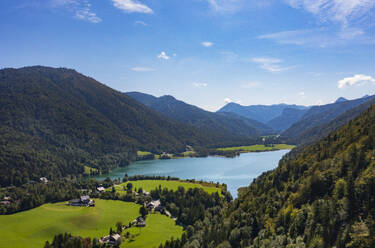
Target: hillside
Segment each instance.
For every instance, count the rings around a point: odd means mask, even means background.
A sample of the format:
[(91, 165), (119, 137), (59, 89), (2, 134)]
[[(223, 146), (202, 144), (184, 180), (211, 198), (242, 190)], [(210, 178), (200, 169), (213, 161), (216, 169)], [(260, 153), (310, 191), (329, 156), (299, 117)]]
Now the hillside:
[(304, 106), (292, 105), (283, 104), (269, 105), (259, 105), (243, 106), (239, 104), (235, 103), (229, 103), (216, 112), (231, 112), (250, 119), (255, 120), (259, 122), (266, 123), (279, 116), (283, 113), (284, 109), (288, 108), (297, 109), (303, 110), (308, 108)]
[(349, 110), (343, 114), (334, 119), (333, 121), (308, 129), (300, 134), (299, 136), (288, 139), (288, 142), (293, 143), (298, 143), (302, 145), (310, 144), (316, 142), (325, 137), (330, 133), (338, 129), (345, 124), (359, 116), (359, 115), (370, 107), (375, 104), (375, 99), (372, 99), (356, 107)]
[(278, 116), (271, 120), (267, 122), (267, 125), (277, 131), (283, 131), (287, 129), (292, 125), (298, 121), (307, 113), (308, 109), (307, 109), (286, 108), (285, 108), (281, 114), (282, 115)]
[(18, 185), (26, 182), (30, 179), (35, 180), (42, 176), (53, 178), (74, 174), (82, 173), (85, 164), (103, 170), (119, 166), (123, 166), (135, 159), (137, 150), (144, 150), (156, 153), (164, 151), (173, 152), (180, 152), (185, 150), (186, 144), (197, 146), (209, 145), (221, 139), (209, 133), (204, 134), (191, 126), (178, 123), (165, 117), (130, 98), (90, 78), (69, 69), (59, 69), (37, 66), (18, 69), (6, 69), (0, 70), (0, 185)]
[(262, 123), (242, 117), (233, 113), (224, 113), (226, 112), (214, 113), (210, 112), (178, 100), (171, 96), (154, 97), (154, 96), (138, 92), (129, 92), (125, 94), (133, 98), (143, 104), (161, 113), (166, 116), (179, 122), (192, 125), (205, 132), (211, 132), (220, 133), (224, 139), (228, 139), (229, 137), (246, 138), (256, 138), (262, 135), (267, 135), (273, 133), (272, 129)]
[(346, 248), (375, 247), (375, 197), (373, 193), (375, 189), (375, 106), (372, 106), (357, 118), (351, 121), (319, 142), (305, 148), (297, 152), (293, 151), (283, 158), (276, 169), (265, 173), (254, 181), (250, 186), (240, 190), (238, 198), (229, 205), (229, 209), (221, 221), (216, 218), (207, 224), (197, 223), (193, 226), (194, 233), (184, 245), (165, 245), (164, 248), (173, 247), (212, 247), (231, 248), (250, 247), (254, 248), (267, 247), (300, 247), (323, 248), (327, 247)]
[(340, 101), (336, 101), (335, 103), (319, 106), (315, 106), (311, 107), (303, 117), (289, 128), (282, 133), (282, 137), (288, 138), (289, 140), (299, 144), (302, 143), (301, 136), (303, 136), (303, 133), (312, 128), (315, 128), (328, 123), (332, 121), (336, 118), (348, 111), (374, 98), (375, 96), (370, 96), (352, 100)]

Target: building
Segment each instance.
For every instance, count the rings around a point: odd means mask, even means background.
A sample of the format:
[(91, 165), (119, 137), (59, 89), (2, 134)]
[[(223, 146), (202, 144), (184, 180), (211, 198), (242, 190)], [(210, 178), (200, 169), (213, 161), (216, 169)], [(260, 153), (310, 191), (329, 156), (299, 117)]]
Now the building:
[(93, 200), (92, 201), (88, 195), (84, 195), (86, 196), (82, 196), (78, 199), (75, 199), (71, 200), (71, 206), (88, 206), (92, 207), (95, 206), (95, 202)]
[(48, 183), (48, 179), (45, 177), (41, 177), (40, 180), (41, 182), (47, 184)]
[(136, 226), (139, 227), (145, 227), (146, 225), (146, 223), (144, 219), (143, 219), (141, 216), (137, 218), (137, 221)]
[(110, 236), (109, 239), (108, 244), (115, 245), (119, 245), (121, 242), (121, 236), (118, 234), (114, 234)]
[(103, 193), (105, 190), (105, 188), (101, 186), (102, 187), (98, 187), (97, 190), (99, 193)]
[(147, 204), (147, 208), (151, 209), (149, 210), (154, 210), (160, 207), (158, 206), (161, 206), (160, 199), (156, 200), (154, 200)]

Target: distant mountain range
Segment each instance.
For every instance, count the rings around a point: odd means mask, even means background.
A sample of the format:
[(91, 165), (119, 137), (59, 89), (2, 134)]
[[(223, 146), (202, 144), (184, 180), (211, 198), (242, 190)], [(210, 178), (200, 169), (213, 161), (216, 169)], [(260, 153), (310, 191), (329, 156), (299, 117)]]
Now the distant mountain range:
[(239, 104), (235, 103), (229, 103), (216, 112), (230, 112), (235, 113), (241, 116), (261, 122), (265, 124), (281, 115), (285, 109), (293, 109), (304, 110), (309, 108), (305, 106), (293, 105), (284, 104), (268, 105), (259, 105), (243, 106)]
[(310, 144), (319, 140), (327, 136), (331, 132), (336, 130), (350, 121), (354, 119), (373, 105), (375, 104), (375, 96), (366, 96), (366, 97), (354, 100), (343, 101), (333, 104), (313, 107), (310, 112), (305, 115), (300, 121), (296, 123), (282, 134), (282, 136), (287, 138), (288, 142), (303, 145)]
[(261, 122), (273, 129), (276, 133), (281, 133), (283, 138), (287, 137), (290, 143), (291, 142), (300, 144), (301, 135), (307, 130), (326, 124), (348, 111), (372, 99), (375, 96), (369, 96), (367, 95), (362, 98), (351, 100), (341, 97), (337, 99), (334, 103), (325, 105), (308, 107), (304, 106), (283, 104), (271, 105), (260, 105), (244, 106), (234, 103), (229, 103), (219, 110), (218, 113), (229, 112), (237, 114), (247, 118)]
[[(305, 143), (310, 139), (309, 136), (314, 133), (316, 133), (321, 126), (329, 123), (344, 114), (348, 111), (353, 109), (375, 98), (375, 96), (368, 96), (357, 99), (351, 100), (343, 100), (343, 98), (339, 98), (335, 103), (324, 105), (311, 107), (301, 118), (281, 134), (282, 136), (287, 138), (294, 143), (300, 144)], [(358, 115), (364, 110), (368, 108), (366, 107), (362, 108), (358, 108), (358, 113), (354, 113), (344, 118), (347, 121), (349, 121)], [(327, 128), (332, 132), (335, 128)], [(322, 135), (330, 133), (322, 132)], [(320, 136), (316, 139), (318, 140), (323, 137)], [(347, 122), (340, 123), (342, 125)], [(310, 130), (317, 130), (315, 131), (308, 131)]]
[(183, 123), (192, 125), (198, 128), (202, 131), (208, 131), (223, 134), (221, 135), (236, 138), (255, 138), (264, 135), (274, 134), (272, 128), (260, 122), (242, 117), (234, 113), (223, 112), (213, 113), (178, 100), (171, 96), (166, 96), (158, 97), (138, 92), (127, 92), (126, 95), (153, 109), (174, 120)]

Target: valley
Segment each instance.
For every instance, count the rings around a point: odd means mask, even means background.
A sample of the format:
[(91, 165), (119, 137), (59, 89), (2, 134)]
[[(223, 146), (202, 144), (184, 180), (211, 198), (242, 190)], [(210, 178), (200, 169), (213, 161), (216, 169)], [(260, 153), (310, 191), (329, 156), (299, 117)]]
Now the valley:
[[(358, 248), (358, 242), (368, 247), (374, 244), (373, 199), (370, 193), (373, 188), (374, 122), (374, 97), (368, 96), (352, 100), (340, 98), (332, 104), (312, 106), (289, 105), (285, 104), (244, 106), (230, 103), (216, 112), (207, 111), (169, 96), (156, 97), (138, 92), (121, 93), (71, 69), (36, 66), (17, 69), (0, 69), (0, 186), (0, 247), (34, 247), (57, 248), (158, 247), (162, 248), (211, 247), (235, 248), (240, 247), (343, 247)], [(90, 206), (81, 201), (90, 197), (94, 200)]]

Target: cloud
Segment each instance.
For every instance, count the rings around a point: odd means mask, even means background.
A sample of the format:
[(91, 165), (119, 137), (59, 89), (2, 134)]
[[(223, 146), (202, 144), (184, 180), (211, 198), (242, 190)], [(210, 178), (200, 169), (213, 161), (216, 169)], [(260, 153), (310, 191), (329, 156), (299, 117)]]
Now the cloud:
[(232, 103), (233, 102), (239, 104), (242, 102), (240, 100), (234, 101), (230, 98), (226, 98), (225, 97), (224, 102), (228, 104), (228, 103)]
[(199, 88), (207, 87), (209, 85), (206, 83), (198, 82), (194, 82), (193, 85), (194, 87)]
[(373, 77), (361, 74), (357, 74), (352, 77), (347, 77), (339, 81), (338, 82), (338, 88), (342, 89), (348, 87), (346, 86), (361, 85), (366, 84), (366, 83), (370, 82), (375, 84), (375, 78), (373, 78)]
[(243, 84), (242, 83), (241, 88), (249, 89), (251, 88), (255, 88), (261, 85), (260, 84), (259, 82), (248, 82)]
[(333, 28), (305, 29), (306, 30), (292, 30), (273, 33), (263, 35), (256, 37), (259, 39), (266, 39), (274, 41), (281, 44), (303, 45), (310, 46), (317, 46), (322, 48), (340, 45), (345, 45), (349, 43), (368, 44), (374, 44), (375, 42), (374, 37), (368, 36), (363, 29), (359, 28), (353, 28), (345, 27), (337, 30)]
[(87, 1), (89, 0), (51, 0), (50, 5), (50, 7), (55, 8), (59, 8), (64, 7), (67, 11), (72, 12), (74, 13), (74, 17), (77, 19), (87, 21), (93, 23), (98, 23), (102, 22), (102, 19), (95, 14), (91, 9), (91, 4)]
[(261, 8), (269, 6), (273, 0), (259, 0), (255, 1), (241, 0), (205, 0), (209, 5), (210, 9), (216, 13), (223, 14), (232, 14), (241, 11), (245, 11), (251, 9), (257, 8)]
[(345, 26), (350, 22), (365, 17), (371, 10), (375, 5), (375, 0), (285, 0), (287, 4), (294, 8), (298, 9), (302, 9), (315, 15), (319, 17), (322, 22), (326, 22), (328, 21), (340, 23)]
[(157, 57), (161, 59), (168, 60), (170, 59), (170, 57), (166, 55), (166, 54), (163, 50)]
[(113, 5), (117, 8), (122, 10), (127, 13), (139, 13), (152, 14), (153, 12), (153, 10), (146, 5), (143, 4), (135, 0), (112, 0)]
[(252, 62), (259, 64), (260, 68), (270, 72), (279, 72), (291, 69), (293, 67), (283, 67), (279, 65), (284, 61), (276, 58), (257, 57), (251, 59)]
[(75, 17), (79, 19), (88, 21), (92, 23), (98, 23), (102, 21), (102, 19), (98, 17), (95, 13), (90, 10), (91, 5), (89, 4), (87, 4), (84, 8), (77, 10), (75, 14)]
[(146, 72), (157, 71), (153, 68), (145, 67), (134, 67), (130, 69), (137, 72)]
[(135, 21), (134, 24), (140, 26), (148, 26), (148, 24), (142, 21)]
[(236, 12), (238, 9), (239, 11), (240, 6), (239, 6), (242, 1), (243, 0), (207, 0), (208, 3), (213, 11), (220, 12)]
[(213, 43), (208, 41), (203, 42), (202, 43), (201, 42), (202, 46), (206, 47), (210, 47), (213, 46)]

